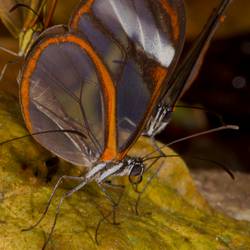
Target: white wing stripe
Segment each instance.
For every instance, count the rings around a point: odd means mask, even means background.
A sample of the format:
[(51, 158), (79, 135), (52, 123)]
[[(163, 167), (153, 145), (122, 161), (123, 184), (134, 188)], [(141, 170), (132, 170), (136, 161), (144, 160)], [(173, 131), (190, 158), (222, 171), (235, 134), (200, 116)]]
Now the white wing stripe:
[(148, 10), (144, 0), (134, 0), (134, 7), (131, 1), (117, 0), (108, 0), (110, 4), (113, 11), (114, 16), (119, 22), (121, 26), (128, 36), (132, 39), (136, 40), (143, 48), (146, 52), (160, 62), (163, 66), (168, 67), (171, 63), (174, 57), (175, 53), (175, 49), (171, 44), (166, 37), (166, 34), (160, 33), (152, 15)]

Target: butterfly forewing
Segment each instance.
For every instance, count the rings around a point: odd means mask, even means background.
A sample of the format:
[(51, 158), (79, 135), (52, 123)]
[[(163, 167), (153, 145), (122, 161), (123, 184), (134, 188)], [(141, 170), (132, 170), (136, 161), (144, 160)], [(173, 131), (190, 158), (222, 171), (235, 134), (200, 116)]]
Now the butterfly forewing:
[(42, 145), (57, 155), (73, 163), (89, 165), (98, 159), (105, 161), (122, 159), (130, 147), (140, 134), (157, 101), (182, 47), (184, 31), (184, 9), (181, 1), (123, 0), (119, 1), (109, 0), (89, 0), (82, 3), (72, 17), (70, 24), (71, 32), (62, 33), (46, 32), (34, 46), (30, 52), (23, 70), (21, 81), (21, 99), (24, 116), (27, 126), (32, 133), (43, 131), (72, 129), (80, 132), (85, 136), (80, 136), (69, 132), (38, 135), (34, 136)]
[(104, 120), (104, 102), (103, 91), (101, 90), (100, 79), (95, 65), (96, 61), (90, 56), (90, 52), (84, 46), (89, 47), (85, 41), (71, 34), (63, 35), (52, 35), (41, 40), (32, 51), (27, 59), (27, 63), (24, 69), (21, 87), (21, 98), (24, 116), (27, 126), (32, 133), (41, 131), (70, 129), (79, 131), (85, 135), (84, 137), (75, 134), (65, 133), (54, 133), (43, 135), (35, 136), (38, 141), (45, 147), (57, 155), (67, 160), (76, 164), (88, 164), (91, 159), (96, 160), (104, 150), (105, 139)]
[(82, 2), (73, 15), (69, 26), (74, 30), (82, 33), (101, 57), (108, 69), (115, 85), (117, 98), (117, 118), (118, 150), (121, 152), (126, 151), (135, 139), (141, 129), (157, 99), (165, 84), (178, 58), (182, 48), (184, 39), (184, 9), (182, 1), (152, 0), (123, 0), (119, 1), (111, 0), (91, 0)]

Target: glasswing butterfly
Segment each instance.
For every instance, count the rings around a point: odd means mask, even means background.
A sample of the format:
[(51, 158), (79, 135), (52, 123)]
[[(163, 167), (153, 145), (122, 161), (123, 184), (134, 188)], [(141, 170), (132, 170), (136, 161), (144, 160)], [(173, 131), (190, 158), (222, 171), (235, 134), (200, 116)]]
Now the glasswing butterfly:
[[(32, 134), (52, 130), (73, 130), (81, 133), (55, 133), (34, 136), (43, 146), (60, 157), (75, 164), (86, 165), (91, 167), (98, 162), (120, 161), (125, 157), (129, 149), (140, 135), (148, 118), (151, 113), (166, 82), (180, 54), (184, 39), (184, 7), (182, 1), (167, 1), (163, 0), (153, 1), (124, 0), (92, 1), (83, 1), (72, 16), (69, 31), (52, 32), (52, 28), (39, 39), (28, 54), (22, 73), (20, 84), (21, 105), (27, 127)], [(132, 120), (137, 126), (131, 126), (128, 120)]]
[[(21, 58), (25, 56), (36, 39), (40, 33), (48, 27), (54, 13), (57, 2), (57, 0), (19, 0), (21, 1), (13, 0), (0, 0), (0, 18), (3, 23), (7, 28), (14, 38), (15, 37), (19, 42), (19, 47), (17, 53), (7, 48), (0, 46), (0, 50), (4, 51), (19, 58)], [(0, 72), (0, 79), (1, 81), (6, 71), (9, 64), (14, 62), (7, 62), (4, 66)]]
[[(53, 191), (45, 212), (35, 226), (41, 221), (47, 210), (55, 191), (64, 179), (78, 180), (80, 183), (61, 198), (59, 209), (64, 199), (85, 186), (88, 182), (95, 181), (100, 186), (111, 176), (142, 176), (145, 167), (143, 159), (139, 157), (130, 157), (126, 154), (144, 130), (161, 96), (165, 97), (168, 90), (174, 88), (176, 83), (171, 80), (175, 66), (183, 47), (185, 28), (185, 12), (182, 0), (171, 1), (167, 0), (87, 0), (80, 3), (71, 17), (68, 29), (60, 29), (53, 27), (45, 31), (36, 41), (28, 52), (22, 71), (20, 79), (20, 96), (22, 111), (27, 128), (33, 137), (43, 146), (56, 155), (74, 164), (87, 166), (88, 172), (81, 177), (64, 176), (60, 178)], [(193, 59), (192, 63), (188, 61), (190, 69), (197, 61)], [(182, 81), (178, 90), (186, 83)], [(54, 225), (51, 230), (50, 237), (54, 229)]]
[(74, 164), (87, 166), (88, 171), (84, 176), (76, 177), (64, 176), (59, 180), (52, 193), (51, 200), (56, 189), (63, 179), (74, 179), (81, 183), (63, 196), (61, 201), (83, 187), (89, 182), (94, 181), (100, 185), (111, 176), (142, 176), (144, 165), (143, 159), (139, 157), (131, 157), (127, 156), (128, 151), (140, 135), (177, 61), (183, 46), (185, 29), (185, 14), (182, 0), (171, 1), (165, 0), (87, 0), (80, 3), (73, 14), (68, 29), (58, 31), (58, 27), (52, 27), (44, 32), (35, 42), (27, 55), (20, 79), (20, 98), (23, 115), (28, 130), (39, 143), (56, 155)]
[(1, 0), (0, 5), (0, 17), (3, 23), (14, 37), (19, 40), (19, 52), (16, 54), (19, 56), (24, 56), (28, 51), (30, 47), (34, 41), (41, 32), (48, 27), (52, 18), (58, 0), (50, 0), (52, 1), (44, 0), (24, 0), (20, 1), (12, 0)]

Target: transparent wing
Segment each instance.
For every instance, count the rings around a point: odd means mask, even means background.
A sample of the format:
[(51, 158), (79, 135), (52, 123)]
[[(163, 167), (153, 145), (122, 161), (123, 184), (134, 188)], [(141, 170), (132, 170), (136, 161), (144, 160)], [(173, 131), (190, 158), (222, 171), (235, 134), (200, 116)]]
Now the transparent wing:
[(175, 1), (163, 0), (96, 0), (94, 1), (84, 1), (76, 10), (72, 17), (70, 24), (72, 29), (82, 33), (95, 49), (109, 69), (116, 86), (117, 100), (117, 115), (118, 147), (120, 151), (126, 150), (136, 138), (150, 115), (160, 93), (167, 86), (163, 86), (163, 83), (168, 84), (167, 79), (169, 78), (182, 49), (184, 38), (185, 22), (183, 1), (179, 0)]
[[(77, 134), (61, 132), (53, 133), (48, 133), (34, 136), (39, 143), (52, 152), (62, 158), (73, 163), (83, 165), (89, 165), (98, 158), (104, 149), (105, 139), (104, 117), (103, 110), (104, 105), (100, 82), (95, 66), (88, 53), (81, 45), (82, 40), (72, 35), (54, 35), (46, 36), (31, 50), (23, 70), (21, 82), (21, 100), (25, 121), (31, 133), (55, 130), (74, 130), (82, 133), (84, 137)], [(78, 39), (79, 43), (74, 42), (74, 39)]]

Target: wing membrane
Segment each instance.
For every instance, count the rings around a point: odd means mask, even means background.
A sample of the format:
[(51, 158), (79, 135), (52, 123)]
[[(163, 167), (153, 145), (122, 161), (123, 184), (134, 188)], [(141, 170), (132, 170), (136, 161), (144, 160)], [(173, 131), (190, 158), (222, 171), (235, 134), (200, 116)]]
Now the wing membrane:
[(167, 80), (173, 69), (182, 49), (184, 38), (184, 9), (182, 1), (152, 0), (94, 0), (96, 1), (88, 0), (79, 5), (72, 18), (70, 24), (71, 28), (76, 31), (82, 33), (101, 57), (103, 61), (108, 68), (116, 87), (117, 105), (117, 119), (118, 143), (119, 151), (125, 152), (139, 134), (154, 106), (161, 91), (168, 86), (163, 86), (164, 81), (168, 85)]
[[(75, 130), (80, 132), (86, 136), (82, 137), (75, 134), (65, 133), (43, 134), (34, 137), (45, 147), (64, 159), (77, 164), (86, 165), (91, 165), (91, 162), (96, 160), (104, 150), (105, 137), (103, 107), (104, 106), (100, 83), (96, 72), (96, 68), (86, 51), (76, 43), (67, 41), (66, 36), (58, 36), (45, 37), (38, 43), (27, 59), (27, 64), (24, 68), (23, 78), (21, 82), (21, 92), (25, 92), (28, 86), (28, 96), (22, 95), (22, 104), (26, 123), (30, 125), (29, 129), (33, 132), (53, 130)], [(31, 65), (35, 61), (35, 65), (30, 73)], [(35, 53), (39, 50), (39, 54)], [(74, 37), (68, 34), (69, 37)]]

